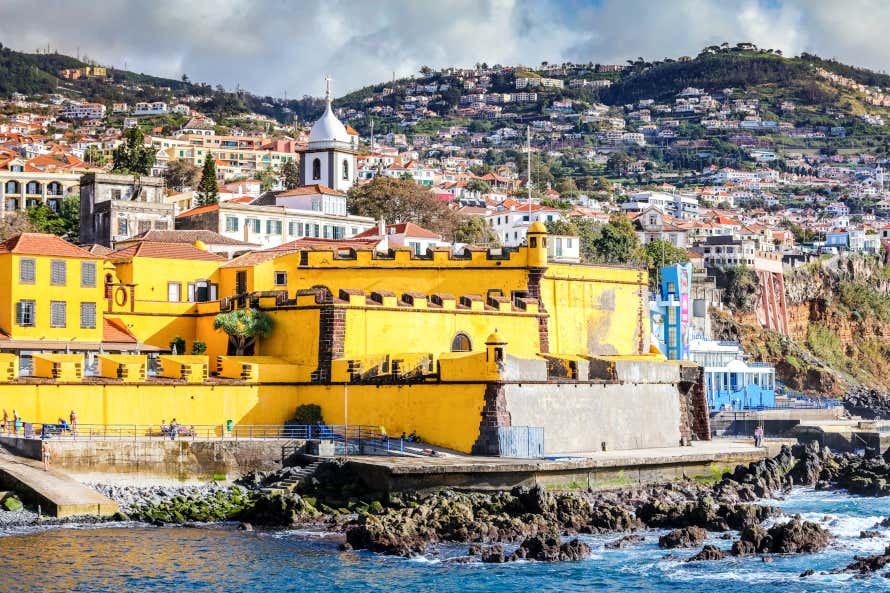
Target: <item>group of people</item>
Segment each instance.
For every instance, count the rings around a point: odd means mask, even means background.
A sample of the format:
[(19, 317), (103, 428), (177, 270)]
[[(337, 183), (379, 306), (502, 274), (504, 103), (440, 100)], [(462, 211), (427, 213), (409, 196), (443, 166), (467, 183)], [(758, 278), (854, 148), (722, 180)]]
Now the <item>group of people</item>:
[(169, 436), (171, 440), (175, 440), (176, 436), (195, 436), (195, 432), (194, 425), (187, 427), (185, 425), (178, 423), (176, 418), (173, 418), (169, 424), (164, 420), (162, 420), (161, 427), (161, 433), (165, 436)]
[[(13, 409), (11, 418), (6, 409), (3, 409), (2, 427), (0, 425), (0, 432), (10, 436), (18, 436), (23, 433), (26, 424), (22, 417), (18, 413), (17, 409)], [(78, 419), (77, 413), (71, 409), (67, 422), (64, 418), (59, 417), (56, 424), (55, 429), (60, 435), (63, 431), (72, 433), (76, 432)], [(45, 425), (41, 436), (45, 436), (47, 428), (52, 428), (52, 425)]]

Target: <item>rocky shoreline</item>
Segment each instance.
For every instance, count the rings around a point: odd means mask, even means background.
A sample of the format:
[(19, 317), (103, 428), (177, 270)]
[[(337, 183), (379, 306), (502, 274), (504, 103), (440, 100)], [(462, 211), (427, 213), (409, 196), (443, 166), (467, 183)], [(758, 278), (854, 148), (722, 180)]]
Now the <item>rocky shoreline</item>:
[[(637, 485), (613, 491), (558, 492), (536, 487), (489, 493), (455, 491), (385, 494), (370, 491), (338, 461), (325, 462), (292, 493), (277, 486), (297, 469), (248, 474), (231, 487), (222, 485), (141, 487), (93, 484), (96, 489), (118, 502), (121, 511), (113, 519), (160, 525), (187, 525), (226, 522), (238, 523), (242, 529), (315, 527), (342, 537), (342, 550), (358, 549), (407, 557), (424, 555), (440, 543), (468, 545), (466, 555), (448, 559), (454, 562), (477, 561), (496, 563), (519, 560), (556, 561), (579, 560), (590, 556), (590, 547), (576, 536), (580, 534), (616, 534), (604, 547), (615, 550), (638, 545), (644, 538), (637, 533), (645, 529), (669, 530), (659, 538), (659, 547), (669, 551), (667, 558), (693, 562), (718, 560), (731, 556), (816, 553), (829, 546), (833, 536), (820, 525), (795, 516), (786, 522), (776, 522), (781, 510), (763, 502), (801, 485), (823, 490), (842, 489), (861, 496), (890, 496), (890, 457), (869, 459), (850, 454), (836, 455), (815, 445), (784, 447), (776, 457), (737, 467), (711, 486), (690, 481), (655, 485)], [(890, 546), (884, 555), (861, 558), (845, 570), (862, 573), (879, 569), (890, 560)], [(727, 551), (705, 542), (715, 534), (733, 543)], [(42, 519), (41, 524), (66, 523)]]

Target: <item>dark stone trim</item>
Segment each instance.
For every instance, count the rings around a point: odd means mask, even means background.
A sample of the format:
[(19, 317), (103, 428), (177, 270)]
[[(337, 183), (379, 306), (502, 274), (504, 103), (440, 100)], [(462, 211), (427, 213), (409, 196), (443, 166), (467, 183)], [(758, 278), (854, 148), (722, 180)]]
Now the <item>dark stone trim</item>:
[(527, 289), (530, 297), (538, 300), (540, 316), (538, 320), (539, 322), (539, 344), (540, 352), (545, 353), (549, 353), (549, 317), (544, 303), (541, 297), (541, 281), (547, 269), (543, 267), (529, 269)]
[(481, 415), (479, 435), (471, 450), (471, 454), (475, 455), (496, 456), (501, 456), (498, 428), (511, 426), (511, 418), (506, 406), (504, 384), (495, 382), (486, 384), (483, 409)]

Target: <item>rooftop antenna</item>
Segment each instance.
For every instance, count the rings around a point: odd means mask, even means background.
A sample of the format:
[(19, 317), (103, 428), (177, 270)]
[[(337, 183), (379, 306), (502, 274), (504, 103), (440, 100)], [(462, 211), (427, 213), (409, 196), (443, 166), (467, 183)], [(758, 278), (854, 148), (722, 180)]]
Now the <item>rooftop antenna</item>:
[(531, 206), (532, 202), (531, 171), (531, 159), (530, 138), (531, 138), (529, 125), (527, 125), (527, 190), (528, 200), (529, 222), (531, 225)]

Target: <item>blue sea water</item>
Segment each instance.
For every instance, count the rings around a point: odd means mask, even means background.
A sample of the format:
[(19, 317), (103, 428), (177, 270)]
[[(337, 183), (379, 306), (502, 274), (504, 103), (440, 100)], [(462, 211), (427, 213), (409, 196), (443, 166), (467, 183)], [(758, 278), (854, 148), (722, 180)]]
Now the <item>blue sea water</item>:
[[(890, 499), (856, 498), (844, 494), (798, 490), (779, 504), (788, 515), (799, 514), (828, 528), (838, 537), (827, 551), (814, 555), (778, 557), (766, 564), (758, 557), (689, 563), (664, 558), (668, 552), (657, 548), (657, 538), (663, 531), (645, 531), (646, 542), (623, 550), (605, 550), (603, 544), (619, 536), (582, 536), (594, 548), (590, 559), (580, 562), (551, 564), (528, 562), (494, 565), (450, 563), (446, 558), (465, 554), (466, 546), (443, 546), (425, 558), (409, 559), (386, 557), (365, 552), (338, 552), (336, 541), (307, 531), (269, 532), (240, 532), (222, 528), (70, 527), (7, 533), (0, 540), (0, 593), (259, 592), (356, 592), (467, 593), (477, 591), (544, 593), (570, 591), (646, 592), (651, 591), (732, 593), (890, 591), (890, 580), (879, 577), (860, 579), (848, 574), (818, 574), (848, 564), (856, 554), (873, 554), (882, 551), (890, 541), (890, 529), (878, 528), (886, 537), (860, 540), (859, 531), (871, 528), (890, 513)], [(732, 542), (716, 537), (708, 542), (727, 549)], [(798, 575), (810, 567), (818, 573), (802, 580)], [(682, 559), (692, 555), (698, 550), (674, 550)]]

